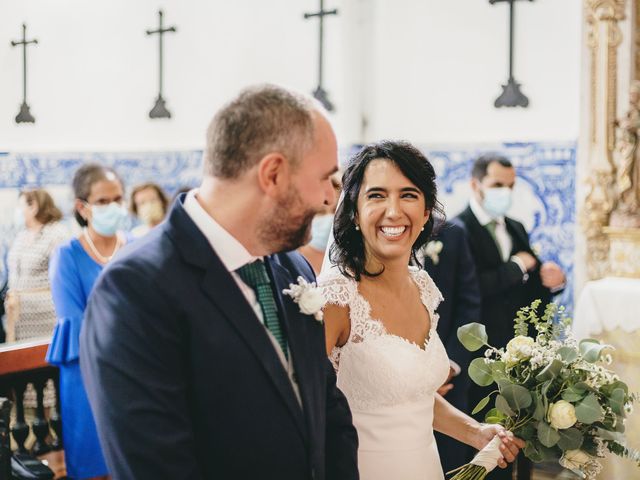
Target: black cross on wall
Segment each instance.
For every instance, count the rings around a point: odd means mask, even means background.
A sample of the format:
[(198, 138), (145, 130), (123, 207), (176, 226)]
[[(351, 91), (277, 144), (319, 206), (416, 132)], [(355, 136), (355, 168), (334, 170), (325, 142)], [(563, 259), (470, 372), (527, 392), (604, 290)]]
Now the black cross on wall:
[(27, 102), (27, 46), (31, 44), (38, 44), (38, 39), (27, 40), (26, 35), (26, 24), (22, 24), (22, 41), (11, 41), (11, 46), (22, 46), (23, 60), (23, 101), (21, 105), (19, 114), (15, 118), (16, 123), (34, 123), (35, 119), (30, 112), (30, 108)]
[(159, 44), (159, 92), (154, 106), (149, 113), (149, 117), (153, 119), (156, 118), (171, 118), (171, 114), (166, 107), (166, 103), (163, 97), (163, 37), (166, 32), (176, 32), (176, 27), (173, 26), (165, 28), (163, 25), (163, 10), (158, 10), (159, 22), (159, 27), (155, 30), (146, 30), (146, 34), (149, 35), (158, 34)]
[[(524, 108), (528, 107), (529, 101), (527, 97), (520, 91), (520, 85), (513, 76), (514, 52), (514, 3), (519, 0), (489, 0), (490, 4), (505, 2), (509, 2), (509, 21), (510, 25), (509, 34), (509, 77), (506, 85), (502, 85), (503, 91), (501, 95), (495, 100), (494, 105), (496, 108), (503, 107), (514, 107), (519, 106)], [(531, 2), (534, 0), (527, 0)]]
[(320, 8), (318, 12), (312, 13), (305, 13), (303, 18), (308, 19), (314, 17), (318, 17), (319, 21), (319, 44), (318, 67), (318, 84), (316, 89), (313, 93), (313, 96), (329, 111), (334, 111), (334, 106), (328, 97), (328, 93), (323, 88), (323, 54), (324, 32), (324, 17), (330, 15), (337, 15), (337, 9), (329, 10), (324, 10), (324, 0), (320, 0)]

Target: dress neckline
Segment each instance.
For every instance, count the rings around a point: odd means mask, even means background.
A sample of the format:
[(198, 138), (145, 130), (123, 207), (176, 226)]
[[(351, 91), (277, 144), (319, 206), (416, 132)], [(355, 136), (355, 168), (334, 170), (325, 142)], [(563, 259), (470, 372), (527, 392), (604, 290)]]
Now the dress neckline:
[(420, 301), (425, 309), (429, 316), (430, 327), (427, 335), (421, 345), (400, 335), (390, 333), (381, 319), (371, 317), (371, 306), (369, 302), (360, 292), (358, 287), (358, 283), (354, 279), (355, 285), (355, 296), (365, 305), (366, 317), (366, 321), (372, 322), (378, 324), (381, 330), (381, 336), (397, 339), (409, 345), (418, 349), (425, 353), (431, 344), (436, 327), (434, 320), (435, 313), (431, 311), (429, 307), (425, 302), (423, 288), (417, 280), (420, 270), (409, 266), (409, 275), (418, 288), (420, 295)]

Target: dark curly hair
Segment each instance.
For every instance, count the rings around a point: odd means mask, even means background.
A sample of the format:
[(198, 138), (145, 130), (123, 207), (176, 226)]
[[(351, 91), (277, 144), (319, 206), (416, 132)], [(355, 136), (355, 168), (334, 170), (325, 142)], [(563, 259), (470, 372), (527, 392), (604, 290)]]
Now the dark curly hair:
[(336, 211), (333, 226), (335, 241), (330, 250), (330, 261), (338, 267), (342, 274), (359, 281), (362, 275), (377, 276), (383, 272), (370, 272), (366, 270), (365, 246), (361, 232), (356, 229), (355, 219), (357, 211), (357, 202), (365, 172), (370, 162), (376, 159), (385, 159), (393, 162), (408, 179), (421, 190), (424, 196), (426, 208), (432, 213), (412, 246), (412, 259), (417, 263), (416, 253), (429, 239), (433, 233), (435, 224), (441, 225), (445, 217), (442, 206), (437, 199), (436, 175), (432, 165), (420, 151), (409, 143), (404, 141), (382, 141), (365, 146), (351, 158), (342, 178), (344, 196)]

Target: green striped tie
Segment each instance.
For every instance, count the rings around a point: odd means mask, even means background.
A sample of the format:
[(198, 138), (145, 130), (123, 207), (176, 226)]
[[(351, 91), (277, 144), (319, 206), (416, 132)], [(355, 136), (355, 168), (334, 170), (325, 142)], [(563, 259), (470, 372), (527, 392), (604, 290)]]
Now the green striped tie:
[(266, 267), (263, 261), (257, 260), (240, 268), (236, 271), (244, 282), (254, 290), (255, 292), (263, 314), (265, 326), (275, 338), (280, 346), (286, 358), (288, 359), (288, 352), (286, 336), (281, 327), (273, 291)]
[(496, 233), (497, 221), (495, 220), (491, 220), (490, 222), (485, 225), (485, 227), (488, 231), (493, 239), (499, 252), (501, 257), (503, 255), (502, 246), (498, 240)]

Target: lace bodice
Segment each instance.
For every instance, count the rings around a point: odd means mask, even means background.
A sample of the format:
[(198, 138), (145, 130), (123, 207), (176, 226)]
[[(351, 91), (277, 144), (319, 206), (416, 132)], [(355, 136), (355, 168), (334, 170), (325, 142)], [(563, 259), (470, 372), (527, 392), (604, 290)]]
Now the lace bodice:
[(429, 397), (432, 401), (433, 395), (447, 378), (449, 364), (445, 349), (437, 334), (438, 315), (435, 311), (443, 297), (428, 273), (415, 267), (409, 267), (411, 275), (419, 289), (421, 301), (429, 313), (431, 324), (429, 336), (422, 347), (399, 336), (388, 333), (380, 320), (371, 318), (371, 308), (369, 303), (358, 291), (358, 282), (335, 271), (321, 275), (318, 281), (328, 303), (348, 307), (351, 327), (350, 334), (344, 346), (334, 348), (330, 357), (338, 376), (338, 384), (348, 398), (351, 408), (364, 410), (414, 401)]

